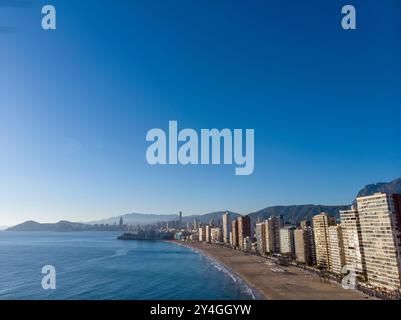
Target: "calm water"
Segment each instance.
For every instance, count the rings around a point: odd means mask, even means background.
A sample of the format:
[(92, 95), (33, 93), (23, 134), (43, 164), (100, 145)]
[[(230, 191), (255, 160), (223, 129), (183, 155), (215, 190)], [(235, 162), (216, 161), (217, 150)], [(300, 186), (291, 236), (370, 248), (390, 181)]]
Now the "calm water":
[[(0, 232), (0, 299), (252, 299), (252, 293), (241, 281), (232, 276), (219, 265), (198, 253), (186, 248), (171, 243), (143, 241), (120, 241), (115, 239), (120, 233), (105, 232), (54, 233), (34, 232)], [(57, 290), (43, 290), (41, 286), (41, 267), (48, 264), (53, 265), (57, 272)]]

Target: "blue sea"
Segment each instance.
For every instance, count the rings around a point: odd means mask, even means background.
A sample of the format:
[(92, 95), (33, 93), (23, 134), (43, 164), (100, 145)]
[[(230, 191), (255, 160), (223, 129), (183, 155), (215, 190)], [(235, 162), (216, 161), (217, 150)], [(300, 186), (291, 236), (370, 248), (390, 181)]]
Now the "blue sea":
[[(82, 299), (86, 300), (99, 299), (189, 299), (193, 300), (216, 299), (254, 299), (252, 291), (242, 281), (231, 274), (221, 265), (197, 252), (179, 245), (158, 241), (123, 241), (115, 239), (121, 233), (109, 232), (82, 232), (66, 233), (44, 232), (10, 232), (0, 231), (0, 299)], [(56, 290), (44, 290), (41, 284), (43, 275), (41, 271), (44, 265), (53, 265), (56, 270)]]

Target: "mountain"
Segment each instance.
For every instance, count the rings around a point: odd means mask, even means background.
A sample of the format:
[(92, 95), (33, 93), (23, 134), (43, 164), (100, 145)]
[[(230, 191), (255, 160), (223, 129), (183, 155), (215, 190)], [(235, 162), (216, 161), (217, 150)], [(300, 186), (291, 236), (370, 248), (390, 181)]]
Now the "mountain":
[(178, 214), (168, 214), (164, 215), (160, 214), (151, 214), (133, 213), (123, 214), (123, 215), (89, 222), (86, 223), (91, 224), (107, 224), (111, 225), (119, 223), (120, 217), (122, 217), (124, 224), (130, 224), (134, 225), (149, 224), (160, 222), (178, 220)]
[(40, 223), (33, 221), (27, 221), (17, 225), (13, 227), (8, 228), (7, 231), (51, 231), (60, 232), (83, 231), (90, 231), (92, 228), (92, 226), (86, 224), (70, 222), (66, 221), (60, 221), (56, 223)]
[(275, 206), (265, 208), (255, 212), (248, 214), (254, 222), (259, 218), (261, 222), (271, 216), (276, 216), (283, 215), (284, 221), (289, 222), (293, 224), (297, 224), (300, 220), (311, 220), (313, 216), (318, 214), (322, 212), (326, 212), (331, 215), (339, 219), (339, 211), (344, 210), (349, 208), (349, 205), (338, 205), (334, 206), (320, 205), (307, 204), (305, 205)]
[(188, 222), (192, 223), (195, 219), (199, 222), (205, 223), (205, 224), (210, 222), (212, 220), (216, 221), (220, 219), (222, 219), (222, 215), (227, 212), (230, 214), (231, 219), (236, 218), (241, 215), (239, 214), (234, 212), (228, 211), (218, 211), (216, 212), (208, 213), (206, 214), (198, 215), (182, 216), (184, 217), (182, 219), (184, 223)]
[(378, 192), (393, 193), (397, 193), (401, 194), (401, 177), (390, 182), (384, 183), (383, 182), (379, 183), (366, 185), (365, 187), (358, 192), (357, 196), (366, 196), (371, 195)]

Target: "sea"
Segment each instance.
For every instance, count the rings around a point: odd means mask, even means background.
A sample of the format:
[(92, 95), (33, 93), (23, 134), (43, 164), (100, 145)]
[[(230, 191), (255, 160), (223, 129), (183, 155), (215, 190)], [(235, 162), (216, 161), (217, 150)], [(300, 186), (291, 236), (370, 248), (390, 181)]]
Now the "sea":
[[(129, 241), (117, 240), (119, 232), (72, 232), (68, 233), (50, 232), (22, 232), (0, 231), (0, 300), (17, 300), (21, 299), (34, 300), (174, 300), (205, 300), (209, 299), (226, 300), (244, 300), (255, 299), (255, 293), (239, 278), (234, 275), (217, 261), (189, 248), (172, 243), (160, 241)], [(42, 273), (42, 267), (49, 264), (55, 268), (55, 289), (42, 289), (42, 279), (47, 275)]]

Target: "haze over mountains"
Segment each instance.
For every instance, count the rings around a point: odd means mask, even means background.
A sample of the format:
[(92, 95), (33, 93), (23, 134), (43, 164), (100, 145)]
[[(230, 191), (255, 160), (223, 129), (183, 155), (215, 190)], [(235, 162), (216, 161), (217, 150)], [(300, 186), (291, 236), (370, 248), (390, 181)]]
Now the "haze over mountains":
[[(8, 229), (14, 231), (72, 231), (95, 230), (92, 225), (99, 224), (110, 224), (108, 225), (118, 224), (120, 217), (124, 219), (124, 224), (141, 225), (178, 220), (178, 214), (166, 214), (168, 215), (154, 214), (127, 213), (121, 216), (117, 216), (106, 219), (99, 220), (86, 223), (77, 223), (65, 221), (61, 221), (57, 223), (40, 223), (33, 221), (28, 221)], [(265, 219), (273, 215), (283, 215), (285, 221), (295, 224), (302, 220), (306, 219), (310, 220), (313, 216), (323, 211), (339, 218), (339, 210), (347, 209), (351, 205), (336, 205), (332, 206), (307, 204), (305, 205), (274, 206), (267, 207), (256, 212), (248, 213), (253, 221)], [(378, 192), (401, 193), (401, 178), (399, 178), (387, 183), (382, 183), (370, 184), (361, 189), (356, 196), (364, 196), (373, 194)], [(183, 216), (183, 222), (193, 222), (195, 219), (203, 223), (209, 223), (212, 219), (216, 221), (227, 211), (218, 211), (201, 215)], [(232, 218), (236, 218), (240, 214), (229, 211)]]

